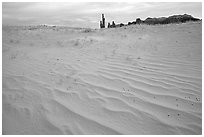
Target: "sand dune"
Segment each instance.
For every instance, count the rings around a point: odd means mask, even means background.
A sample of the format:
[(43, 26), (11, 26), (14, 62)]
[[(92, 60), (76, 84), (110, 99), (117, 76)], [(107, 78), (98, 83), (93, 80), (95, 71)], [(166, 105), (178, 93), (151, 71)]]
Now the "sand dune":
[(126, 27), (96, 30), (59, 27), (19, 27), (3, 26), (3, 40), (2, 49), (3, 71), (2, 82), (3, 90), (2, 94), (3, 112), (2, 116), (3, 122), (3, 134), (202, 134), (202, 22), (190, 23), (147, 26), (149, 25), (135, 25)]

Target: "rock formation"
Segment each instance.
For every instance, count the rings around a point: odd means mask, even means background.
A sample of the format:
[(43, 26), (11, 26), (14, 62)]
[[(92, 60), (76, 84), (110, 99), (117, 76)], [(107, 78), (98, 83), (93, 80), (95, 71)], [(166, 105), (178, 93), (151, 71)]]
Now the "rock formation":
[[(114, 20), (113, 22), (112, 20), (112, 24), (108, 23), (108, 28), (112, 28), (125, 26), (129, 25), (138, 24), (146, 24), (150, 25), (161, 24), (178, 23), (183, 23), (189, 21), (202, 21), (199, 19), (195, 18), (190, 15), (186, 14), (182, 15), (175, 15), (167, 17), (165, 17), (153, 18), (149, 17), (144, 20), (142, 20), (139, 18), (138, 18), (134, 21), (133, 22), (129, 22), (126, 24), (121, 23), (119, 24), (115, 24)], [(100, 28), (105, 28), (105, 21), (104, 14), (102, 14), (102, 21), (100, 21)]]
[(189, 21), (200, 21), (200, 19), (195, 18), (190, 15), (186, 14), (182, 15), (175, 15), (167, 17), (154, 18), (150, 18), (148, 17), (144, 22), (144, 23), (149, 25), (162, 24), (177, 23), (183, 23)]
[(105, 28), (105, 18), (103, 13), (102, 16), (102, 21), (100, 21), (100, 28)]
[[(113, 28), (117, 27), (114, 21), (112, 21), (112, 26), (109, 22), (108, 24), (108, 28)], [(120, 25), (120, 24), (119, 23), (119, 25)]]
[(115, 24), (113, 20), (112, 23), (112, 27), (115, 27)]
[(142, 22), (140, 18), (137, 18), (136, 20), (136, 24), (141, 24)]
[(132, 22), (128, 22), (127, 26), (128, 25), (137, 24), (146, 24), (150, 25), (161, 24), (178, 23), (183, 23), (189, 21), (200, 21), (200, 19), (195, 18), (190, 15), (186, 14), (182, 15), (175, 15), (167, 17), (153, 18), (151, 18), (149, 17), (144, 20), (142, 20), (139, 18), (136, 19), (136, 23), (135, 21)]
[(108, 27), (109, 29), (111, 25), (109, 24), (111, 23), (108, 23)]
[(124, 26), (124, 24), (122, 23), (120, 23), (120, 27)]

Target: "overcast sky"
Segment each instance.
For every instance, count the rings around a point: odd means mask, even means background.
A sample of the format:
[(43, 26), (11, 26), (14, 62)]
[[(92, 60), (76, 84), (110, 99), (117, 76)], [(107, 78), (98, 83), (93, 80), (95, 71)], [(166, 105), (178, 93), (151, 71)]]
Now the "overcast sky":
[(108, 2), (100, 3), (102, 2), (76, 3), (40, 3), (42, 2), (34, 3), (24, 3), (20, 2), (16, 3), (10, 2), (9, 3), (3, 2), (2, 7), (2, 13), (3, 25), (36, 25), (40, 24), (57, 25), (64, 25), (72, 27), (84, 27), (99, 28), (99, 22), (101, 18), (101, 14), (103, 13), (105, 14), (106, 22), (112, 22), (113, 19), (117, 23), (122, 23), (126, 24), (129, 21), (133, 21), (137, 18), (145, 19), (148, 17), (156, 17), (167, 16), (177, 14), (183, 14), (185, 13), (201, 19), (202, 17), (202, 6), (201, 2), (199, 3), (160, 3), (156, 2), (150, 3), (119, 3), (111, 2), (113, 3)]

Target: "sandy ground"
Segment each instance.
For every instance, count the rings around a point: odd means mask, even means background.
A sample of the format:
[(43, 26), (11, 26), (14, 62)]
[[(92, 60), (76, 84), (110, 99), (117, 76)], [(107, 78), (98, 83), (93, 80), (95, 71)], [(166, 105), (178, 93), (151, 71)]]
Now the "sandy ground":
[(183, 24), (175, 24), (148, 26), (149, 25), (136, 25), (119, 28), (97, 30), (60, 27), (13, 27), (3, 26), (2, 63), (3, 64), (2, 83), (3, 90), (2, 95), (2, 106), (3, 134), (202, 134), (202, 22), (195, 23), (190, 22)]

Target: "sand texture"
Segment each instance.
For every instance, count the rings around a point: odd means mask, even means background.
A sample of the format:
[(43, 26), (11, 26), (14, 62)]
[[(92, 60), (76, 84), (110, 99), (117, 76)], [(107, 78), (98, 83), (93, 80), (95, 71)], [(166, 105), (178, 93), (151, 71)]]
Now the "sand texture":
[(25, 27), (3, 26), (2, 35), (3, 35), (2, 54), (2, 106), (3, 134), (111, 134), (202, 134), (202, 22), (190, 22), (185, 24), (152, 25), (134, 25), (118, 28), (104, 29), (98, 30), (75, 28), (61, 27), (48, 27), (44, 26), (32, 27)]

